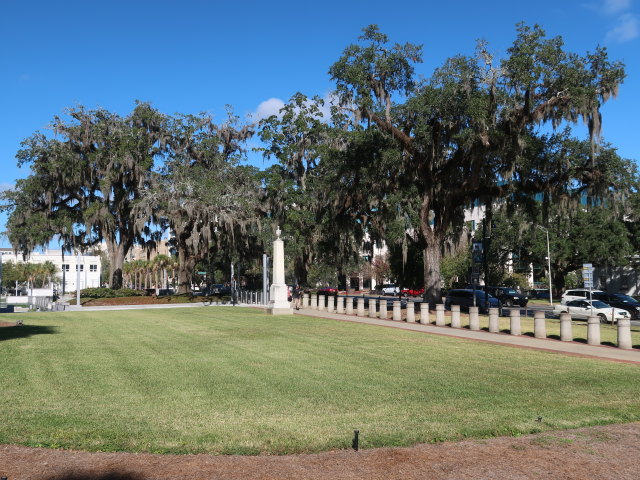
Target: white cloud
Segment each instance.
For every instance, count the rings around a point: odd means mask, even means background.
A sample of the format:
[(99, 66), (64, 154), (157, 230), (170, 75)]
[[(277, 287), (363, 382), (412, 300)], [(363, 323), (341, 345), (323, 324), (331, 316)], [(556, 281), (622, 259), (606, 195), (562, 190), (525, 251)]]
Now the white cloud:
[[(272, 115), (281, 116), (280, 111), (286, 104), (280, 99), (274, 97), (260, 103), (255, 112), (251, 113), (249, 116), (252, 121), (258, 121), (267, 118)], [(320, 107), (320, 113), (325, 120), (329, 120), (331, 116), (331, 105), (338, 105), (338, 100), (334, 93), (331, 92), (323, 96), (324, 105)], [(309, 105), (312, 101), (312, 99), (308, 99)]]
[(256, 111), (251, 114), (251, 119), (256, 121), (264, 119), (269, 117), (273, 115), (280, 116), (280, 109), (284, 108), (284, 103), (281, 99), (275, 98), (271, 98), (267, 100), (260, 103)]
[(5, 191), (12, 190), (15, 186), (14, 184), (6, 183), (0, 183), (0, 193), (4, 192)]
[(602, 9), (605, 13), (610, 14), (617, 14), (629, 10), (631, 6), (631, 0), (603, 0)]
[(626, 13), (619, 16), (617, 23), (612, 29), (607, 32), (605, 40), (608, 43), (623, 43), (635, 39), (640, 33), (640, 25), (636, 16), (630, 13)]

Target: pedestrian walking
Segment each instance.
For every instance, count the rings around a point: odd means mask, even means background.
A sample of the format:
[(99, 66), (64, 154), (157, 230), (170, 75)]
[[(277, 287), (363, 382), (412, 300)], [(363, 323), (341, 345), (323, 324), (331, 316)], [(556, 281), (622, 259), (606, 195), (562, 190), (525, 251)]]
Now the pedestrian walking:
[(293, 297), (294, 305), (295, 310), (299, 310), (301, 306), (301, 303), (302, 291), (299, 285), (297, 283), (294, 288), (292, 296)]

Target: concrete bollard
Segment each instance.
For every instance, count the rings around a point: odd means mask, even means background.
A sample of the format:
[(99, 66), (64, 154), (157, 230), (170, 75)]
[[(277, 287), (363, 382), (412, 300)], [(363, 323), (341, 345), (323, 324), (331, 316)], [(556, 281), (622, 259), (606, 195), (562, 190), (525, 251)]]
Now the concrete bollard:
[(632, 349), (633, 346), (632, 343), (630, 325), (630, 319), (626, 318), (624, 319), (619, 319), (617, 327), (617, 342), (618, 348), (625, 349)]
[(345, 297), (346, 306), (345, 313), (348, 315), (352, 315), (353, 313), (353, 297)]
[(475, 331), (479, 331), (480, 329), (479, 314), (479, 307), (475, 306), (476, 307), (473, 306), (469, 307), (469, 329)]
[(344, 314), (345, 297), (340, 296), (336, 296), (336, 313), (340, 314)]
[(436, 322), (435, 322), (437, 326), (445, 326), (445, 308), (444, 304), (436, 304)]
[(546, 338), (546, 323), (545, 312), (541, 311), (534, 311), (534, 334), (535, 338)]
[(361, 317), (365, 316), (365, 308), (364, 306), (365, 300), (363, 297), (359, 297), (358, 299), (357, 297), (357, 316)]
[(392, 318), (395, 321), (400, 321), (402, 320), (401, 309), (401, 301), (393, 301), (393, 305)]
[(368, 309), (369, 314), (367, 315), (371, 318), (377, 318), (377, 300), (373, 298), (369, 298)]
[(587, 330), (587, 343), (590, 345), (600, 345), (600, 317), (596, 316), (589, 316), (587, 322), (588, 323)]
[(415, 306), (414, 302), (410, 301), (407, 301), (406, 310), (406, 322), (409, 323), (415, 323)]
[(460, 306), (458, 305), (451, 305), (451, 327), (454, 328), (459, 328), (461, 327), (460, 316)]
[(326, 304), (327, 296), (325, 295), (319, 295), (317, 296), (318, 302), (318, 310), (321, 311), (325, 311), (326, 309)]
[(490, 308), (489, 311), (489, 326), (488, 328), (490, 333), (497, 333), (500, 331), (499, 322), (499, 309), (497, 308)]
[(379, 315), (380, 319), (387, 319), (387, 300), (383, 298), (383, 299), (380, 300), (379, 305)]
[(520, 308), (510, 308), (510, 335), (521, 335), (521, 325)]
[(419, 323), (424, 324), (428, 324), (430, 323), (429, 312), (429, 304), (421, 301), (420, 306), (420, 314)]
[(327, 299), (327, 311), (330, 313), (334, 313), (335, 311), (335, 296), (329, 296), (328, 294)]
[(571, 317), (569, 313), (560, 313), (560, 341), (573, 341), (572, 326)]
[(309, 308), (309, 302), (310, 300), (309, 295), (310, 294), (306, 293), (304, 295), (303, 293), (302, 306), (304, 308)]
[(317, 296), (316, 294), (311, 294), (310, 301), (311, 301), (310, 305), (312, 310), (316, 310), (318, 309)]

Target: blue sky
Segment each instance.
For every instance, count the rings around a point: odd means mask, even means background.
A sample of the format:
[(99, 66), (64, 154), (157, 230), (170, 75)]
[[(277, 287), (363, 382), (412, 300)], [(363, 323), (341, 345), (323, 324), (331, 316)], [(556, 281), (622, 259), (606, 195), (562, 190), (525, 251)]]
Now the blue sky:
[[(0, 188), (7, 188), (30, 171), (16, 167), (15, 155), (22, 140), (46, 126), (69, 106), (102, 107), (126, 116), (133, 108), (135, 99), (147, 101), (164, 113), (195, 113), (206, 111), (221, 119), (227, 103), (241, 116), (271, 112), (297, 91), (325, 97), (333, 89), (327, 71), (347, 45), (354, 42), (363, 27), (374, 22), (394, 41), (424, 44), (424, 63), (417, 68), (426, 77), (450, 55), (473, 53), (476, 38), (485, 38), (496, 56), (502, 56), (515, 36), (515, 23), (541, 24), (550, 36), (561, 35), (570, 50), (582, 53), (599, 45), (607, 46), (611, 57), (626, 62), (628, 76), (617, 98), (604, 107), (603, 136), (625, 157), (640, 160), (640, 133), (634, 113), (640, 110), (640, 0), (608, 0), (515, 2), (509, 1), (461, 1), (455, 2), (354, 0), (307, 2), (284, 0), (231, 2), (184, 0), (180, 2), (161, 0), (60, 1), (0, 0)], [(5, 217), (0, 216), (0, 231), (4, 231)], [(6, 239), (0, 239), (0, 246), (8, 246)]]

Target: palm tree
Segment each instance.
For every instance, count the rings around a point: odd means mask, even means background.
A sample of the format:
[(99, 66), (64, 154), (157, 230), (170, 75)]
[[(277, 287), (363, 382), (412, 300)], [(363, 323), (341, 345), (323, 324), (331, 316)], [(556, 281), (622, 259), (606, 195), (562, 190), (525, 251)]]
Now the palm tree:
[(133, 288), (132, 287), (131, 277), (134, 271), (134, 266), (132, 262), (127, 262), (123, 263), (122, 271), (123, 271), (125, 285), (129, 288)]
[[(153, 260), (153, 268), (155, 273), (156, 279), (156, 288), (158, 288), (158, 270), (162, 271), (163, 275), (163, 280), (168, 280), (167, 273), (167, 269), (172, 261), (171, 257), (163, 254), (158, 254)], [(167, 288), (166, 281), (162, 288)]]
[(45, 281), (47, 285), (51, 285), (52, 277), (56, 274), (58, 270), (56, 266), (53, 262), (49, 261), (45, 261), (44, 263), (38, 265), (37, 273), (41, 276), (41, 287), (45, 288)]
[(17, 267), (19, 274), (19, 276), (27, 282), (27, 289), (31, 290), (30, 295), (32, 295), (33, 291), (33, 283), (36, 279), (38, 270), (37, 265), (27, 262), (17, 263)]

